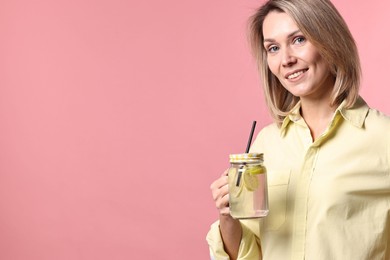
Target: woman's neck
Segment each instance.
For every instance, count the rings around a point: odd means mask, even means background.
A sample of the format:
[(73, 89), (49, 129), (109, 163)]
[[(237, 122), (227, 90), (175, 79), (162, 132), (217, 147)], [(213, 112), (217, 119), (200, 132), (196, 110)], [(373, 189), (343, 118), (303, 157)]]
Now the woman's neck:
[(332, 106), (329, 99), (315, 99), (317, 100), (309, 99), (301, 99), (301, 114), (309, 128), (312, 136), (313, 141), (317, 139), (325, 130), (328, 126), (333, 117), (334, 113), (337, 108), (337, 105)]

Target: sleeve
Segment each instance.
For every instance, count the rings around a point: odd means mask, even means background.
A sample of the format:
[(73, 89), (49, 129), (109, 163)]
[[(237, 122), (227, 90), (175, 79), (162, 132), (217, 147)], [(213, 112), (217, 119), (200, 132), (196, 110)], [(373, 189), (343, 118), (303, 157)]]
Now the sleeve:
[[(259, 235), (259, 219), (249, 219), (247, 220), (240, 220), (243, 232), (238, 255), (238, 260), (246, 259), (251, 260), (261, 259), (261, 249)], [(223, 243), (219, 229), (219, 222), (217, 221), (211, 225), (211, 227), (207, 235), (206, 239), (208, 243), (210, 252), (210, 259), (215, 260), (229, 260), (228, 254), (224, 251), (224, 247)]]

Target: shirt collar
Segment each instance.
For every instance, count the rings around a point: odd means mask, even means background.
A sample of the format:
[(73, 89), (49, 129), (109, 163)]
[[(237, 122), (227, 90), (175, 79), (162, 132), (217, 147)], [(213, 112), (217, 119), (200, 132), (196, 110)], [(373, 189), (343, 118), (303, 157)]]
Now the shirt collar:
[(286, 130), (290, 122), (296, 122), (300, 120), (302, 118), (300, 113), (301, 101), (298, 101), (298, 102), (295, 106), (290, 112), (284, 119), (281, 126), (281, 133), (284, 133)]
[(369, 110), (369, 107), (365, 101), (360, 97), (359, 97), (351, 108), (345, 108), (344, 101), (340, 106), (340, 110), (339, 108), (340, 113), (346, 121), (350, 122), (353, 125), (359, 128), (362, 128), (367, 115)]
[[(345, 100), (341, 103), (337, 109), (336, 108), (335, 114), (336, 116), (339, 112), (345, 120), (349, 122), (353, 125), (359, 128), (362, 128), (369, 109), (369, 108), (365, 101), (359, 96), (358, 98), (352, 107), (348, 108), (345, 107)], [(299, 122), (302, 118), (300, 111), (301, 104), (300, 100), (296, 105), (291, 111), (284, 119), (282, 123), (281, 130), (281, 136), (287, 131), (288, 125), (292, 122)], [(337, 117), (334, 116), (332, 121)]]

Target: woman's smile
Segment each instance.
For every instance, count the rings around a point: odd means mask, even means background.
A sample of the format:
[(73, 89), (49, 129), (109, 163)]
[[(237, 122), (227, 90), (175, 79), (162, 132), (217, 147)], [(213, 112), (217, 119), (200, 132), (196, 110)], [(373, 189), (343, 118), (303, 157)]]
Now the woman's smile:
[(285, 77), (285, 78), (290, 80), (293, 81), (297, 80), (301, 78), (302, 78), (303, 74), (309, 69), (303, 69), (301, 70), (296, 70), (292, 72), (287, 73)]

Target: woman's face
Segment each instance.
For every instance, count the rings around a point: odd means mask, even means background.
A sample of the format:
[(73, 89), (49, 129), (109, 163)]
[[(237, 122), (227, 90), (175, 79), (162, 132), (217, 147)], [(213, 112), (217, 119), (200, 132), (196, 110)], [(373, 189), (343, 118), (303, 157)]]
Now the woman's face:
[(331, 74), (327, 63), (322, 57), (315, 46), (309, 42), (299, 29), (295, 22), (287, 13), (272, 11), (266, 17), (263, 24), (263, 28), (264, 46), (267, 53), (267, 61), (270, 71), (278, 78), (281, 83), (290, 93), (303, 99), (317, 99), (328, 98), (334, 85), (334, 78)]

